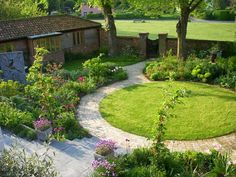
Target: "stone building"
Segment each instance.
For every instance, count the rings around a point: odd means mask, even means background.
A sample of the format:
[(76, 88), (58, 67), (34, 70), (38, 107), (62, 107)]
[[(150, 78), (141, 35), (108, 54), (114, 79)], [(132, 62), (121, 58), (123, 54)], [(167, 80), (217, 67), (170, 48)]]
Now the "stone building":
[(0, 22), (0, 52), (23, 51), (26, 64), (30, 65), (33, 61), (33, 57), (35, 53), (35, 47), (45, 47), (50, 53), (46, 56), (44, 60), (57, 62), (64, 63), (64, 52), (79, 53), (90, 53), (96, 51), (100, 48), (100, 36), (101, 24), (91, 21), (68, 15), (60, 15), (58, 16), (50, 16), (36, 17), (24, 19), (3, 21)]

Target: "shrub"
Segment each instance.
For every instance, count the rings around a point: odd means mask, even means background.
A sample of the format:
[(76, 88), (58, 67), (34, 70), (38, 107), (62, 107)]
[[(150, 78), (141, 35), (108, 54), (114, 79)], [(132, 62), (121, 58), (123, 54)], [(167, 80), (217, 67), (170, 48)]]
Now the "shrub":
[(199, 80), (203, 82), (210, 82), (215, 81), (213, 80), (217, 78), (221, 75), (224, 74), (224, 70), (221, 69), (218, 65), (218, 64), (207, 62), (206, 61), (202, 62), (203, 63), (197, 65), (192, 71), (192, 75)]
[(234, 57), (230, 57), (228, 60), (228, 69), (227, 67), (228, 71), (236, 71), (236, 56), (232, 56)]
[(90, 14), (86, 14), (88, 15), (84, 18), (91, 19), (104, 19), (104, 15), (102, 13), (96, 14), (88, 13)]
[(20, 94), (22, 89), (22, 85), (19, 82), (10, 80), (6, 81), (4, 81), (0, 80), (0, 96), (10, 97), (13, 96), (18, 95)]
[[(179, 62), (175, 56), (167, 56), (169, 57), (164, 58), (159, 61), (155, 61), (148, 64), (147, 65), (145, 70), (145, 74), (152, 80), (164, 80), (168, 79), (170, 71), (171, 72), (177, 73), (178, 71), (178, 66)], [(178, 76), (175, 76), (175, 80), (177, 78)]]
[(33, 100), (27, 98), (23, 95), (21, 96), (18, 95), (10, 97), (9, 101), (14, 104), (15, 108), (16, 108), (24, 112), (29, 112), (31, 113), (33, 117), (39, 117), (40, 113), (41, 112), (39, 108), (36, 107), (36, 105)]
[(32, 177), (30, 176), (39, 177), (54, 177), (58, 176), (58, 174), (55, 169), (52, 159), (47, 154), (47, 152), (41, 155), (39, 155), (35, 153), (30, 155), (25, 152), (25, 151), (15, 147), (13, 147), (8, 150), (4, 150), (0, 157), (0, 176), (5, 177)]
[(232, 21), (236, 18), (235, 17), (234, 13), (230, 10), (215, 10), (213, 13), (214, 19), (217, 20), (228, 21)]
[(72, 140), (76, 138), (82, 138), (86, 136), (88, 136), (88, 132), (81, 127), (80, 127), (79, 123), (78, 123), (74, 113), (72, 112), (62, 112), (54, 122), (54, 126), (57, 127), (63, 127), (65, 132), (65, 138)]
[(37, 134), (35, 130), (30, 127), (26, 126), (22, 124), (18, 125), (20, 126), (16, 126), (18, 127), (17, 135), (23, 138), (25, 138), (31, 141), (37, 139)]
[(223, 87), (228, 88), (235, 90), (236, 90), (236, 72), (230, 72), (225, 75), (220, 76), (216, 81), (216, 83)]
[[(209, 154), (198, 152), (166, 152), (168, 153), (161, 152), (158, 154), (162, 160), (157, 163), (159, 164), (151, 164), (154, 157), (153, 150), (152, 148), (148, 149), (137, 149), (130, 154), (118, 157), (119, 158), (110, 159), (109, 162), (110, 163), (114, 162), (115, 166), (114, 170), (118, 177), (151, 177), (156, 176), (160, 177), (173, 176), (187, 176), (185, 177), (194, 176), (235, 176), (236, 170), (235, 166), (233, 166), (229, 158), (228, 154), (222, 154), (213, 149)], [(101, 176), (100, 174), (96, 176)]]
[(8, 103), (4, 102), (0, 102), (0, 125), (16, 132), (17, 131), (19, 131), (18, 128), (19, 125), (22, 124), (32, 127), (32, 122), (34, 119), (32, 116), (32, 114), (28, 112), (23, 112), (15, 108), (11, 105)]
[(96, 83), (98, 84), (96, 85), (101, 85), (105, 83), (106, 81), (106, 75), (107, 77), (106, 72), (107, 74), (108, 70), (105, 64), (103, 63), (102, 63), (101, 59), (102, 55), (98, 56), (97, 58), (93, 58), (83, 63), (83, 68), (88, 71), (88, 75), (90, 79), (91, 79)]

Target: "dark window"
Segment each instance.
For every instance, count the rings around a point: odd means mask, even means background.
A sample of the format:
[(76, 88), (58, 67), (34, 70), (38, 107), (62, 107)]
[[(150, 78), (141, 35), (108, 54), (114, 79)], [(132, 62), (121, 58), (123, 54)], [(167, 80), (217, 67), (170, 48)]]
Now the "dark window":
[(55, 37), (42, 38), (34, 40), (34, 48), (38, 47), (42, 47), (48, 50), (49, 51), (57, 51), (61, 49), (61, 42), (60, 37), (57, 36)]
[(15, 50), (15, 48), (13, 44), (11, 43), (4, 43), (6, 44), (1, 44), (0, 47), (0, 52), (11, 52)]
[(78, 32), (74, 32), (73, 35), (73, 43), (76, 47), (76, 45), (80, 45), (82, 42), (82, 32), (80, 31)]

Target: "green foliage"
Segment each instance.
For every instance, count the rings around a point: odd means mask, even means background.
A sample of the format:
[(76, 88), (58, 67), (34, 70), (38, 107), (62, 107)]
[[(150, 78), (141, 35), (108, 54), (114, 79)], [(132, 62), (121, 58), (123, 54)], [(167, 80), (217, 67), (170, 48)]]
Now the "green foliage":
[(221, 86), (226, 88), (230, 88), (234, 90), (235, 92), (236, 90), (236, 72), (230, 72), (225, 75), (221, 76), (217, 79), (216, 80), (215, 82)]
[[(170, 83), (168, 86), (168, 88), (164, 88), (165, 94), (165, 100), (161, 108), (159, 109), (158, 114), (158, 121), (156, 122), (156, 126), (154, 131), (153, 144), (153, 149), (154, 157), (152, 163), (156, 164), (160, 163), (160, 162), (168, 151), (165, 146), (164, 143), (164, 138), (166, 130), (166, 124), (167, 120), (173, 117), (173, 114), (169, 112), (174, 109), (176, 105), (182, 103), (181, 98), (188, 96), (188, 94), (191, 92), (185, 89), (179, 89), (175, 91), (174, 92)], [(172, 77), (170, 72), (169, 82), (171, 82), (173, 78)]]
[[(169, 75), (169, 72), (172, 72), (177, 73), (178, 69), (178, 64), (180, 63), (175, 56), (169, 56), (165, 58), (164, 58), (159, 61), (152, 62), (147, 64), (146, 68), (145, 66), (145, 71), (144, 71), (147, 76), (152, 80), (164, 80), (168, 79)], [(175, 79), (177, 79), (177, 76), (175, 76)]]
[(65, 138), (72, 140), (76, 138), (82, 138), (89, 135), (88, 132), (81, 127), (80, 126), (77, 121), (74, 113), (72, 112), (62, 112), (59, 117), (55, 120), (55, 123), (57, 127), (63, 127), (65, 130)]
[(104, 15), (102, 13), (96, 14), (88, 13), (90, 14), (87, 14), (86, 18), (89, 19), (104, 19)]
[[(231, 162), (229, 158), (228, 154), (222, 154), (216, 151), (217, 150), (212, 150), (209, 154), (197, 152), (168, 152), (164, 154), (166, 155), (160, 154), (162, 157), (162, 159), (157, 166), (157, 164), (152, 164), (150, 159), (156, 158), (154, 157), (151, 149), (136, 149), (133, 153), (109, 160), (116, 164), (115, 173), (118, 174), (118, 177), (153, 177), (166, 177), (179, 176), (183, 177), (216, 176), (227, 176), (231, 177), (235, 176), (235, 172), (236, 168)], [(141, 161), (144, 160), (144, 163)]]
[(158, 61), (154, 61), (147, 64), (144, 70), (145, 75), (152, 80), (164, 80), (168, 79), (169, 72), (173, 73), (173, 78), (177, 80), (197, 81), (211, 83), (215, 83), (219, 84), (224, 87), (235, 89), (235, 81), (234, 77), (236, 69), (236, 57), (231, 57), (227, 59), (222, 58), (218, 58), (216, 63), (212, 63), (207, 59), (199, 59), (191, 55), (185, 62), (180, 61), (174, 56), (168, 56)]
[(23, 112), (13, 107), (13, 106), (6, 102), (0, 102), (0, 125), (9, 129), (15, 132), (19, 131), (18, 127), (21, 123), (22, 124), (32, 127), (32, 122), (34, 119), (32, 116), (32, 114), (28, 112)]
[(215, 12), (214, 10), (212, 14), (215, 21), (216, 20), (229, 21), (233, 21), (235, 18), (235, 17), (234, 13), (229, 10), (215, 10)]
[(74, 0), (66, 0), (64, 3), (64, 7), (70, 8), (72, 10), (76, 3)]
[(0, 0), (0, 20), (6, 20), (20, 18), (29, 17), (46, 15), (45, 11), (44, 9), (40, 9), (39, 6), (43, 6), (46, 10), (47, 6), (47, 2), (44, 0), (35, 1), (33, 0)]
[(21, 124), (17, 126), (17, 131), (14, 133), (17, 133), (17, 135), (23, 138), (25, 138), (31, 141), (37, 139), (37, 135), (35, 130), (30, 127), (26, 126), (22, 124)]
[(9, 80), (5, 82), (6, 81), (1, 81), (0, 79), (0, 96), (9, 97), (14, 96), (20, 94), (21, 90), (22, 90), (22, 86), (19, 82), (15, 81)]
[(107, 69), (105, 64), (103, 63), (102, 63), (101, 59), (101, 55), (96, 58), (91, 59), (86, 61), (85, 63), (84, 61), (83, 68), (88, 71), (88, 75), (90, 79), (92, 79), (95, 83), (99, 84), (97, 85), (104, 84), (106, 81), (106, 74), (108, 71), (108, 69)]
[(224, 71), (222, 70), (221, 69), (218, 65), (214, 63), (202, 62), (202, 63), (196, 66), (192, 71), (192, 75), (197, 78), (203, 82), (211, 82), (215, 79), (219, 77), (220, 75), (224, 74)]
[(3, 177), (32, 177), (30, 176), (40, 177), (44, 176), (45, 177), (54, 177), (58, 176), (58, 174), (55, 169), (53, 163), (52, 158), (47, 155), (47, 152), (41, 155), (35, 154), (37, 153), (30, 154), (16, 147), (13, 147), (8, 150), (4, 150), (0, 157), (0, 176)]

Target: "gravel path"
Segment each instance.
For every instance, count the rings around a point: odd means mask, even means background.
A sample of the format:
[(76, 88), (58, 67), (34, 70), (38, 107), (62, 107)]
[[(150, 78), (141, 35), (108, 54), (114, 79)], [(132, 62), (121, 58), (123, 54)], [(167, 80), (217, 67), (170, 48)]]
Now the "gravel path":
[[(86, 96), (81, 99), (80, 105), (78, 109), (78, 115), (80, 124), (89, 131), (92, 135), (101, 139), (111, 139), (117, 142), (119, 146), (118, 152), (125, 152), (138, 147), (148, 147), (151, 143), (150, 141), (143, 137), (128, 133), (116, 128), (112, 126), (103, 119), (99, 111), (99, 104), (102, 99), (107, 95), (115, 91), (131, 85), (150, 82), (150, 81), (146, 79), (142, 73), (142, 71), (145, 65), (145, 61), (140, 63), (125, 67), (129, 75), (129, 79), (125, 81), (116, 83), (99, 89), (94, 93)], [(211, 139), (192, 141), (166, 141), (165, 143), (171, 151), (184, 151), (191, 150), (196, 151), (207, 152), (212, 148), (221, 146), (223, 151), (230, 151), (232, 159), (236, 164), (236, 133), (234, 133), (229, 135)], [(128, 143), (127, 138), (129, 141)]]

